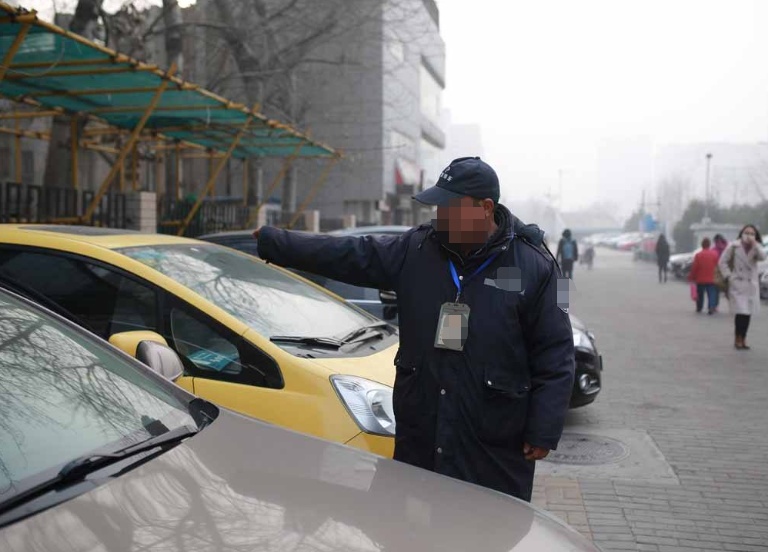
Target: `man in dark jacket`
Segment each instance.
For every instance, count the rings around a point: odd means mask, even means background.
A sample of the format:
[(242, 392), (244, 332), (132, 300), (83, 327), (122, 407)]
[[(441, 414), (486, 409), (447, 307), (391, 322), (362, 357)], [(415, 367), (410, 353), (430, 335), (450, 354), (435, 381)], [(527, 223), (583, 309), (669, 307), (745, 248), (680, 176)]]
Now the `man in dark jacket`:
[(561, 435), (573, 383), (574, 347), (567, 306), (567, 284), (559, 279), (555, 261), (541, 246), (543, 234), (536, 226), (525, 226), (499, 203), (499, 183), (494, 170), (478, 158), (459, 158), (444, 170), (435, 186), (414, 197), (424, 204), (437, 205), (437, 220), (397, 236), (336, 237), (305, 234), (266, 227), (255, 232), (260, 256), (267, 261), (356, 285), (397, 291), (401, 345), (395, 360), (396, 374), (393, 403), (396, 418), (395, 459), (490, 488), (530, 501), (535, 463), (556, 447)]
[(663, 232), (658, 239), (655, 247), (658, 269), (658, 275), (659, 283), (662, 283), (662, 275), (663, 277), (663, 282), (667, 283), (667, 277), (668, 265), (670, 257), (670, 249), (669, 244)]

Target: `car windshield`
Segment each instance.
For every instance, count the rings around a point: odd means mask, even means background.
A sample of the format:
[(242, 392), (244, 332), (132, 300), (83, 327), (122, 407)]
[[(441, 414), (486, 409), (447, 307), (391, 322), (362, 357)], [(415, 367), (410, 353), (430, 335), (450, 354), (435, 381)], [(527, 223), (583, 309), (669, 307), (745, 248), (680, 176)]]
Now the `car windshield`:
[(180, 283), (244, 322), (263, 336), (339, 337), (371, 324), (375, 319), (307, 283), (255, 258), (221, 246), (210, 244), (184, 245), (164, 245), (122, 249), (122, 253), (149, 266)]
[(33, 485), (48, 479), (71, 460), (90, 453), (114, 451), (182, 426), (196, 427), (183, 396), (174, 394), (172, 386), (165, 387), (98, 341), (0, 290), (0, 505)]

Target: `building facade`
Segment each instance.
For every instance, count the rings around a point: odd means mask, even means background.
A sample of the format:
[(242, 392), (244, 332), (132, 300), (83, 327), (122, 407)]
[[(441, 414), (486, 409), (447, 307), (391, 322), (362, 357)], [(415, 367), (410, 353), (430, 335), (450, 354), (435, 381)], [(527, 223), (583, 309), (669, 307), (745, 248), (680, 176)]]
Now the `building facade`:
[[(433, 184), (448, 161), (442, 153), (446, 145), (441, 94), (445, 86), (445, 45), (440, 35), (439, 11), (434, 0), (330, 0), (321, 3), (300, 0), (271, 30), (272, 38), (288, 59), (293, 54), (301, 56), (301, 62), (292, 61), (282, 76), (279, 69), (267, 69), (264, 81), (264, 108), (266, 115), (293, 123), (299, 130), (306, 129), (312, 138), (343, 152), (343, 158), (331, 172), (325, 185), (310, 204), (301, 205), (323, 168), (321, 163), (298, 161), (281, 184), (272, 189), (282, 162), (265, 158), (253, 175), (250, 203), (263, 202), (271, 213), (281, 209), (288, 216), (299, 207), (319, 211), (324, 228), (338, 227), (352, 218), (359, 224), (414, 224), (429, 218), (432, 211), (420, 208), (410, 197), (424, 186)], [(204, 23), (217, 15), (216, 0), (200, 0), (192, 7), (184, 10), (184, 23), (191, 24), (184, 32), (184, 77), (237, 101), (247, 102), (254, 93), (237, 73), (236, 63), (220, 32)], [(242, 196), (241, 180), (242, 167), (237, 162), (218, 180), (215, 195), (221, 197)], [(184, 190), (193, 193), (200, 188), (199, 176), (208, 173), (204, 160), (184, 161)], [(284, 1), (264, 0), (270, 14), (278, 13)], [(275, 93), (285, 92), (282, 103), (282, 109), (274, 110)], [(258, 19), (252, 19), (252, 37), (258, 36)], [(247, 8), (241, 8), (244, 26), (249, 26)], [(257, 52), (260, 46), (253, 37), (248, 42)], [(300, 52), (304, 43), (311, 43), (311, 48)], [(279, 222), (274, 216), (268, 222)]]
[[(442, 92), (445, 87), (445, 46), (439, 32), (439, 12), (433, 0), (372, 0), (357, 2), (369, 6), (371, 15), (358, 27), (349, 29), (336, 39), (324, 45), (317, 55), (329, 59), (345, 61), (334, 65), (310, 65), (303, 71), (299, 83), (309, 92), (306, 125), (312, 132), (312, 136), (344, 152), (344, 158), (331, 175), (328, 183), (310, 207), (319, 210), (323, 219), (337, 220), (346, 215), (353, 215), (359, 224), (414, 224), (429, 217), (429, 211), (420, 210), (410, 198), (425, 185), (433, 185), (446, 162), (443, 153), (446, 143), (442, 112)], [(307, 193), (313, 181), (312, 174), (300, 174), (297, 190), (299, 198)]]

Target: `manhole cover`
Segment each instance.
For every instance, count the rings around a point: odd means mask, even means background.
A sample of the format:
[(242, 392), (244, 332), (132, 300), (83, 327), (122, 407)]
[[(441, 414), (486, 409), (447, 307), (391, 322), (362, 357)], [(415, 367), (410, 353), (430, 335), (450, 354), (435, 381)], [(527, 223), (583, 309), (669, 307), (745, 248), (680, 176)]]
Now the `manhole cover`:
[(594, 435), (574, 433), (564, 433), (561, 438), (556, 451), (552, 451), (546, 460), (553, 463), (580, 465), (594, 465), (618, 462), (629, 456), (629, 449), (621, 442), (615, 439)]

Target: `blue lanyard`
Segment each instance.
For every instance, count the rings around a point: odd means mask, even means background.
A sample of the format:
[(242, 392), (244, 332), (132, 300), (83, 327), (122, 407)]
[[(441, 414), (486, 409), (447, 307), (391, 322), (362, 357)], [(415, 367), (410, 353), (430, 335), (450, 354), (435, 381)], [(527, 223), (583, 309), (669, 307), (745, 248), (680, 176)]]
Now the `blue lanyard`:
[(463, 286), (465, 286), (475, 277), (486, 268), (498, 257), (499, 253), (496, 253), (487, 259), (469, 276), (465, 278), (460, 278), (458, 275), (453, 261), (449, 258), (449, 264), (454, 283), (457, 289), (457, 293), (455, 302), (458, 302), (463, 290)]

